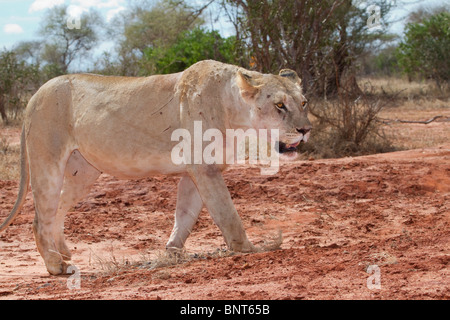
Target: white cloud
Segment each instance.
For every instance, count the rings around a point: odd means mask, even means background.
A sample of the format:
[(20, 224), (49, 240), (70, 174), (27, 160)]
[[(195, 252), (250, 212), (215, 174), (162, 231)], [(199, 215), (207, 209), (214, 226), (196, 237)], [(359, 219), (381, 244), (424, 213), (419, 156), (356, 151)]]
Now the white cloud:
[(107, 22), (110, 22), (114, 17), (116, 15), (122, 11), (127, 9), (126, 8), (121, 6), (115, 9), (112, 9), (107, 12), (106, 17)]
[(72, 17), (80, 17), (83, 13), (88, 11), (89, 10), (80, 6), (74, 5), (70, 5), (67, 10), (68, 15)]
[(29, 13), (31, 13), (37, 11), (41, 11), (46, 9), (51, 8), (55, 6), (64, 4), (65, 0), (35, 0), (31, 5), (29, 9)]
[(86, 8), (94, 7), (99, 9), (106, 8), (114, 8), (118, 9), (124, 1), (122, 0), (72, 0), (71, 2), (75, 4), (77, 4), (81, 7)]
[(6, 24), (3, 29), (4, 33), (9, 34), (20, 34), (24, 32), (23, 28), (20, 25), (16, 24)]
[[(126, 9), (121, 5), (126, 1), (122, 0), (70, 0), (68, 10), (69, 8), (69, 14), (77, 16), (91, 8), (102, 9), (109, 9), (107, 13), (107, 20), (109, 21), (115, 15), (119, 12)], [(34, 0), (34, 1), (29, 8), (29, 13), (45, 10), (63, 4), (67, 1), (63, 0)]]
[(115, 15), (122, 11), (127, 9), (121, 5), (126, 1), (122, 0), (71, 0), (71, 5), (69, 6), (69, 10), (72, 6), (74, 14), (72, 15), (80, 15), (82, 12), (87, 11), (91, 8), (99, 9), (103, 11), (103, 9), (106, 10), (106, 19), (108, 22), (112, 20)]

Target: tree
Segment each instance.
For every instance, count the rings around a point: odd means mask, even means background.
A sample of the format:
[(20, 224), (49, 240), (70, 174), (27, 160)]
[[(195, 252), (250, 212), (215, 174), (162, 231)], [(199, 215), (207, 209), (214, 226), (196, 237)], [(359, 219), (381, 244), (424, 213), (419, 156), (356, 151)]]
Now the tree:
[(177, 40), (180, 34), (186, 31), (191, 30), (204, 22), (200, 17), (206, 6), (199, 8), (195, 8), (187, 5), (185, 1), (161, 0), (152, 4), (147, 1), (143, 1), (133, 6), (119, 17), (112, 21), (111, 25), (113, 26), (111, 33), (120, 40), (117, 48), (119, 72), (120, 74), (133, 76), (140, 75), (147, 75), (153, 73), (153, 67), (142, 63), (142, 59), (149, 48), (157, 50), (166, 49), (174, 44)]
[[(273, 0), (269, 1), (251, 0), (228, 0), (224, 2), (224, 8), (231, 7), (235, 16), (231, 16), (241, 48), (249, 47), (249, 56), (240, 60), (249, 61), (258, 71), (275, 73), (282, 68), (295, 69), (302, 79), (304, 90), (311, 94), (323, 96), (335, 94), (340, 85), (341, 79), (344, 74), (352, 65), (356, 57), (360, 55), (366, 45), (382, 34), (383, 29), (375, 30), (370, 29), (367, 22), (371, 13), (357, 1), (345, 0), (330, 0), (318, 1), (296, 0)], [(378, 5), (382, 24), (390, 6), (388, 1), (381, 0), (373, 2)], [(242, 53), (246, 51), (237, 49)]]
[(13, 50), (19, 60), (24, 61), (29, 64), (38, 66), (42, 65), (42, 56), (43, 42), (38, 40), (33, 41), (22, 41), (15, 45)]
[(404, 39), (400, 44), (397, 53), (400, 68), (411, 78), (416, 76), (434, 79), (438, 87), (441, 89), (442, 83), (450, 81), (450, 12), (442, 12), (415, 23), (407, 23)]
[(28, 97), (27, 94), (34, 90), (39, 79), (38, 72), (38, 67), (35, 65), (29, 65), (23, 61), (19, 60), (15, 52), (13, 51), (4, 51), (0, 53), (0, 116), (5, 123), (8, 123), (8, 114), (11, 113), (16, 117), (18, 115), (18, 111), (26, 106)]
[(179, 72), (184, 70), (196, 62), (207, 59), (211, 59), (227, 63), (235, 63), (234, 52), (235, 37), (223, 38), (218, 31), (208, 31), (203, 28), (198, 27), (190, 31), (183, 32), (175, 43), (167, 49), (163, 47), (149, 47), (145, 52), (143, 61), (147, 66), (151, 65), (154, 73), (158, 73), (162, 74)]
[(400, 72), (398, 66), (398, 61), (396, 53), (397, 51), (397, 45), (389, 45), (389, 44), (381, 49), (374, 51), (365, 50), (365, 52), (359, 59), (359, 75), (363, 75), (388, 76), (397, 76)]
[(55, 75), (67, 73), (70, 66), (76, 58), (86, 57), (90, 51), (98, 43), (98, 28), (101, 24), (101, 19), (99, 14), (94, 11), (84, 12), (79, 18), (78, 24), (73, 22), (75, 19), (69, 15), (68, 8), (65, 4), (48, 10), (44, 18), (39, 33), (44, 39), (44, 43), (42, 51), (42, 60), (47, 63), (46, 71), (51, 71)]

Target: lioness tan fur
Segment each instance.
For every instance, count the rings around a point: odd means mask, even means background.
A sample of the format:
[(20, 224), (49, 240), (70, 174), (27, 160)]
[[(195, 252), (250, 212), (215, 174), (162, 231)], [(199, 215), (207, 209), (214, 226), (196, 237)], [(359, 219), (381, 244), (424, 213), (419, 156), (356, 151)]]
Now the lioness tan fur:
[(64, 239), (64, 217), (69, 208), (82, 199), (102, 172), (124, 179), (136, 179), (158, 174), (180, 174), (174, 227), (166, 248), (182, 248), (204, 204), (221, 231), (228, 247), (234, 251), (250, 252), (256, 249), (248, 239), (222, 176), (225, 165), (188, 164), (176, 165), (171, 161), (171, 150), (177, 142), (171, 141), (171, 133), (178, 128), (192, 129), (194, 121), (202, 121), (203, 129), (216, 128), (222, 131), (241, 128), (270, 129), (275, 128), (280, 130), (280, 143), (289, 151), (301, 141), (306, 141), (311, 127), (304, 107), (306, 100), (302, 94), (300, 78), (291, 70), (282, 70), (279, 75), (268, 75), (213, 61), (201, 61), (181, 73), (138, 78), (114, 77), (84, 74), (65, 75), (54, 79), (43, 85), (30, 101), (26, 111), (21, 138), (21, 178), (18, 199), (8, 218), (0, 227), (0, 231), (4, 230), (18, 214), (25, 199), (30, 182), (36, 210), (33, 228), (37, 246), (49, 273), (55, 275), (66, 272), (71, 255)]

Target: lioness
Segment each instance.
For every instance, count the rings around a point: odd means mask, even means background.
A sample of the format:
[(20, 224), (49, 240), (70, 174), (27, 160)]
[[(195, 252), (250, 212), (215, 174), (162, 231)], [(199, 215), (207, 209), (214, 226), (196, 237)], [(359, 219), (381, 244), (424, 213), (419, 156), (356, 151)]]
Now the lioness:
[(19, 195), (15, 205), (7, 219), (0, 227), (1, 232), (14, 220), (24, 203), (30, 182), (35, 205), (34, 233), (38, 249), (50, 274), (57, 275), (66, 272), (71, 255), (64, 238), (64, 217), (69, 208), (84, 197), (101, 173), (108, 173), (122, 179), (136, 179), (158, 174), (180, 174), (174, 227), (166, 248), (182, 248), (204, 204), (221, 231), (229, 249), (245, 253), (256, 249), (248, 239), (221, 173), (226, 165), (188, 164), (175, 165), (171, 160), (171, 150), (177, 142), (171, 141), (171, 132), (178, 128), (192, 129), (193, 121), (202, 121), (203, 129), (216, 128), (223, 132), (227, 129), (250, 128), (279, 129), (280, 137), (278, 148), (279, 153), (292, 152), (299, 143), (308, 139), (311, 125), (307, 117), (305, 98), (302, 94), (301, 81), (294, 71), (285, 69), (278, 75), (263, 74), (215, 61), (202, 61), (180, 73), (139, 78), (118, 77), (81, 74), (60, 76), (43, 85), (29, 102), (25, 115), (21, 138), (21, 175)]

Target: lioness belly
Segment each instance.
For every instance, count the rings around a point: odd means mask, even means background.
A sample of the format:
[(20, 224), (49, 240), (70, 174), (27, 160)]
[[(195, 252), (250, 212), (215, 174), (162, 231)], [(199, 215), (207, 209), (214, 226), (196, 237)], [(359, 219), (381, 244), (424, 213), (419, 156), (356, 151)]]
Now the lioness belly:
[(110, 152), (100, 146), (96, 150), (80, 147), (79, 151), (87, 161), (99, 171), (109, 174), (121, 179), (136, 179), (143, 178), (157, 174), (175, 174), (185, 172), (185, 165), (176, 165), (172, 162), (170, 153), (166, 152), (157, 152), (153, 150), (141, 151), (135, 154), (126, 152), (122, 153)]
[[(142, 178), (156, 173), (171, 174), (183, 172), (185, 168), (174, 164), (171, 158), (172, 149), (176, 142), (171, 141), (171, 129), (166, 130), (162, 129), (155, 130), (156, 125), (148, 124), (148, 126), (138, 125), (136, 123), (123, 126), (119, 126), (113, 119), (109, 119), (108, 123), (98, 123), (94, 127), (90, 124), (77, 126), (75, 137), (77, 141), (77, 148), (86, 160), (100, 171), (106, 173), (122, 178)], [(96, 126), (102, 128), (102, 130), (90, 130)], [(167, 124), (167, 128), (175, 127), (175, 124)]]

